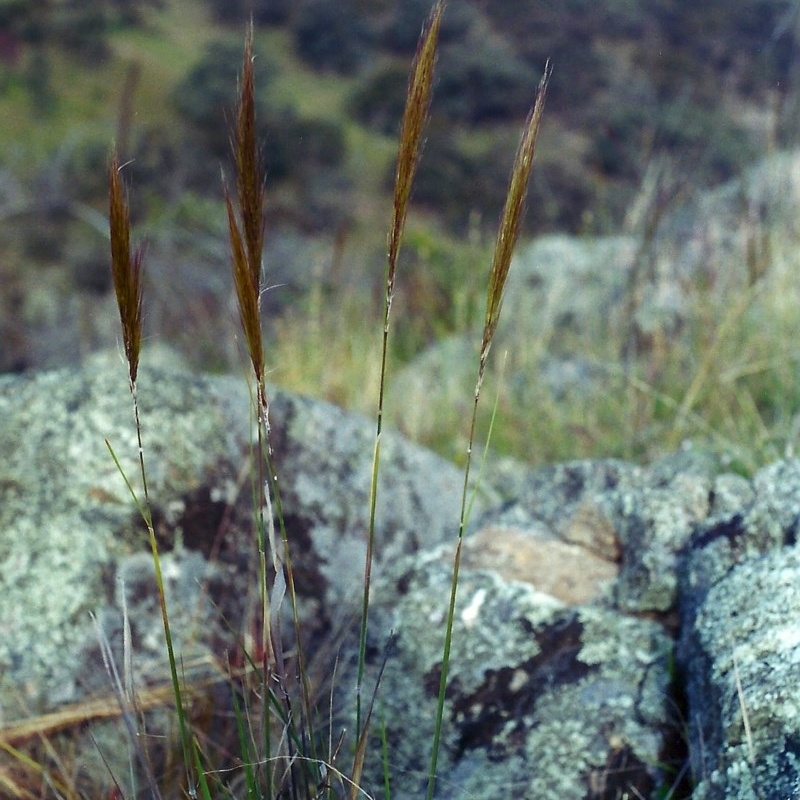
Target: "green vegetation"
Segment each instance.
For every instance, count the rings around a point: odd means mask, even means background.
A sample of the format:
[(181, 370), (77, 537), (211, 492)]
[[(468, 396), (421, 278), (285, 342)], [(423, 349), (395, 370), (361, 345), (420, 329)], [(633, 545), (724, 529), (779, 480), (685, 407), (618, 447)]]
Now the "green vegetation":
[[(237, 690), (231, 694), (239, 748), (237, 776), (217, 763), (214, 754), (221, 743), (202, 741), (193, 728), (188, 699), (193, 687), (186, 684), (175, 650), (154, 522), (141, 429), (137, 381), (143, 334), (143, 247), (131, 248), (131, 216), (119, 158), (114, 149), (108, 171), (109, 215), (112, 278), (120, 321), (136, 432), (141, 496), (125, 473), (110, 441), (107, 446), (146, 526), (152, 557), (176, 714), (181, 762), (177, 786), (168, 788), (152, 766), (144, 708), (119, 678), (111, 644), (101, 636), (103, 658), (139, 764), (131, 765), (131, 784), (111, 775), (118, 798), (138, 793), (140, 783), (154, 800), (164, 797), (266, 797), (317, 798), (358, 797), (365, 760), (381, 755), (368, 752), (377, 687), (369, 701), (364, 683), (374, 540), (392, 310), (401, 249), (414, 179), (420, 158), (433, 88), (434, 65), (444, 1), (438, 0), (428, 20), (412, 67), (399, 142), (388, 242), (376, 426), (359, 641), (352, 767), (342, 772), (335, 765), (336, 752), (322, 750), (331, 721), (320, 715), (312, 698), (311, 675), (306, 662), (291, 552), (272, 446), (269, 395), (261, 313), (264, 284), (262, 270), (265, 230), (265, 166), (259, 146), (252, 27), (247, 37), (241, 71), (239, 98), (234, 112), (232, 140), (235, 182), (223, 187), (236, 300), (252, 373), (257, 442), (251, 463), (256, 540), (260, 633), (258, 651), (244, 653), (249, 669), (244, 676), (230, 673)], [(447, 624), (442, 647), (442, 667), (431, 747), (427, 797), (434, 796), (463, 538), (471, 504), (470, 466), (476, 441), (479, 404), (489, 355), (497, 330), (513, 253), (519, 236), (549, 76), (546, 69), (520, 139), (492, 257), (472, 407)], [(22, 772), (20, 779), (1, 774), (6, 788), (14, 798), (32, 798), (34, 790), (46, 796), (55, 784), (55, 796), (78, 800), (83, 791), (68, 773), (51, 780), (48, 771), (25, 754), (4, 745)], [(289, 645), (280, 624), (283, 602), (290, 604), (293, 629)]]

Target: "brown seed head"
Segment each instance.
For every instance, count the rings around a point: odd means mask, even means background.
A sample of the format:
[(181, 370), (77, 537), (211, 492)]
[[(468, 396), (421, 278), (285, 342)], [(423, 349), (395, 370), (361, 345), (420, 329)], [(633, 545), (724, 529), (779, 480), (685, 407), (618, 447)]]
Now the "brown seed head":
[(130, 228), (129, 209), (117, 154), (113, 151), (109, 167), (109, 215), (112, 276), (120, 318), (125, 352), (129, 367), (129, 376), (133, 385), (136, 381), (142, 333), (142, 273), (143, 251), (140, 246), (131, 256), (130, 247)]
[(428, 115), (432, 93), (434, 68), (440, 26), (445, 5), (444, 0), (439, 0), (433, 9), (420, 38), (413, 64), (408, 86), (405, 109), (401, 128), (400, 141), (395, 179), (392, 221), (388, 238), (389, 288), (390, 293), (404, 225), (414, 178), (423, 144), (423, 135)]
[(483, 338), (481, 348), (481, 364), (484, 365), (496, 331), (512, 257), (519, 235), (519, 231), (525, 208), (525, 198), (533, 165), (535, 147), (544, 106), (549, 79), (552, 71), (548, 61), (537, 91), (535, 101), (524, 126), (513, 166), (505, 204), (500, 221), (494, 252), (489, 281)]

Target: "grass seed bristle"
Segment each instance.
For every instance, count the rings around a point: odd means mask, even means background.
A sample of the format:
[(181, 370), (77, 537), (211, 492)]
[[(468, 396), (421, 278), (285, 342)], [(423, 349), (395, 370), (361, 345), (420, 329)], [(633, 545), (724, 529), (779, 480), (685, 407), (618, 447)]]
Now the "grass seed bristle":
[(421, 36), (412, 67), (401, 130), (393, 199), (393, 212), (388, 241), (389, 287), (391, 291), (396, 263), (399, 252), (402, 230), (405, 222), (412, 186), (422, 147), (424, 131), (429, 111), (433, 85), (433, 78), (439, 32), (445, 5), (444, 0), (439, 0), (433, 9)]
[(498, 231), (490, 273), (484, 329), (480, 352), (481, 365), (485, 364), (496, 330), (500, 315), (505, 288), (513, 254), (519, 235), (520, 225), (525, 211), (525, 199), (532, 170), (536, 143), (552, 68), (548, 61), (538, 87), (534, 104), (525, 123), (516, 154), (504, 207)]
[(136, 382), (142, 334), (142, 275), (143, 249), (138, 247), (132, 257), (130, 249), (130, 217), (126, 194), (121, 175), (121, 168), (115, 151), (109, 164), (109, 212), (112, 278), (120, 317), (125, 353), (129, 368), (129, 375), (132, 386)]

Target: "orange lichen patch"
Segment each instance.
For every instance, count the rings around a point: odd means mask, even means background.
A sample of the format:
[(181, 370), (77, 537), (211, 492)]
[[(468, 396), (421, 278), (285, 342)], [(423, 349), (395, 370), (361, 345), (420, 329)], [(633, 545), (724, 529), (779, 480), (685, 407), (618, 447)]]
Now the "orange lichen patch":
[(462, 567), (469, 569), (487, 569), (495, 572), (505, 579), (529, 583), (539, 591), (549, 594), (569, 605), (585, 604), (598, 597), (618, 574), (618, 565), (574, 543), (538, 537), (535, 532), (511, 527), (487, 526), (464, 540)]
[(100, 487), (93, 487), (88, 490), (88, 497), (101, 503), (120, 504), (123, 502), (118, 496)]
[(560, 526), (558, 532), (560, 537), (566, 541), (575, 544), (592, 552), (604, 559), (615, 562), (621, 559), (621, 546), (616, 529), (612, 522), (599, 506), (591, 501), (587, 500), (579, 504), (572, 515)]

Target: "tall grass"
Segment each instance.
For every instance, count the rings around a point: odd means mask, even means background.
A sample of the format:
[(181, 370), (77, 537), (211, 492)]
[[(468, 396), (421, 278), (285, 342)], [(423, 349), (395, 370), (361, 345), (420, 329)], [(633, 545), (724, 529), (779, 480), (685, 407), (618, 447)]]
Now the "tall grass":
[[(128, 365), (129, 387), (132, 400), (138, 447), (138, 456), (143, 495), (140, 499), (123, 471), (110, 443), (106, 443), (116, 464), (122, 475), (147, 528), (155, 574), (157, 590), (179, 727), (180, 739), (189, 787), (195, 788), (195, 774), (203, 782), (203, 771), (196, 772), (192, 741), (189, 734), (171, 632), (158, 546), (155, 533), (148, 489), (137, 394), (137, 378), (142, 336), (142, 273), (143, 251), (141, 246), (132, 253), (130, 243), (130, 218), (128, 204), (121, 177), (121, 168), (116, 153), (112, 155), (109, 171), (109, 215), (112, 277), (120, 316), (125, 356)], [(155, 782), (151, 780), (152, 794), (158, 798)]]
[[(334, 765), (341, 744), (329, 729), (333, 711), (319, 712), (312, 695), (311, 679), (304, 649), (290, 544), (273, 450), (261, 303), (264, 286), (262, 256), (266, 229), (264, 168), (256, 135), (252, 24), (246, 35), (236, 111), (231, 138), (235, 172), (231, 184), (222, 176), (234, 289), (252, 381), (257, 444), (252, 457), (252, 482), (258, 564), (259, 632), (254, 648), (245, 657), (252, 696), (231, 693), (244, 796), (278, 798), (359, 797), (372, 726), (372, 712), (381, 677), (367, 700), (364, 684), (373, 564), (376, 542), (376, 515), (390, 348), (390, 332), (402, 241), (433, 90), (438, 37), (446, 2), (437, 0), (423, 28), (411, 70), (399, 142), (392, 210), (386, 247), (385, 288), (374, 443), (359, 629), (352, 760), (346, 774)], [(146, 526), (155, 575), (184, 773), (181, 794), (192, 798), (239, 797), (229, 781), (219, 775), (187, 713), (187, 689), (181, 677), (180, 656), (175, 651), (152, 513), (138, 398), (138, 377), (142, 342), (144, 247), (132, 248), (130, 217), (122, 166), (115, 150), (109, 162), (108, 179), (111, 268), (120, 322), (137, 440), (138, 478), (125, 475), (110, 441), (106, 443)], [(467, 519), (471, 456), (476, 434), (477, 412), (490, 351), (496, 333), (513, 250), (518, 237), (550, 72), (548, 65), (523, 130), (494, 249), (473, 400), (460, 518), (454, 521), (457, 538), (448, 623), (443, 646), (442, 678), (432, 739), (428, 797), (434, 794), (463, 533)], [(130, 689), (127, 663), (124, 678), (118, 673), (110, 645), (101, 635), (101, 651), (146, 784), (145, 792), (154, 800), (161, 800), (162, 790), (136, 725), (145, 711)], [(283, 605), (289, 602), (293, 630), (282, 631)], [(117, 795), (124, 798), (126, 789), (115, 781)], [(130, 640), (125, 636), (124, 656), (130, 657)], [(392, 753), (377, 754), (388, 765)]]
[[(432, 94), (434, 63), (444, 5), (443, 0), (439, 0), (436, 4), (421, 37), (412, 68), (400, 136), (400, 142), (394, 187), (392, 220), (387, 241), (387, 255), (386, 284), (376, 431), (370, 494), (369, 524), (364, 574), (356, 694), (356, 730), (361, 733), (362, 741), (366, 741), (366, 730), (362, 730), (361, 697), (365, 663), (372, 565), (374, 549), (380, 451), (383, 422), (390, 323), (398, 260), (413, 182), (422, 147), (424, 131)], [(363, 756), (361, 751), (353, 773), (358, 779), (363, 765)]]

